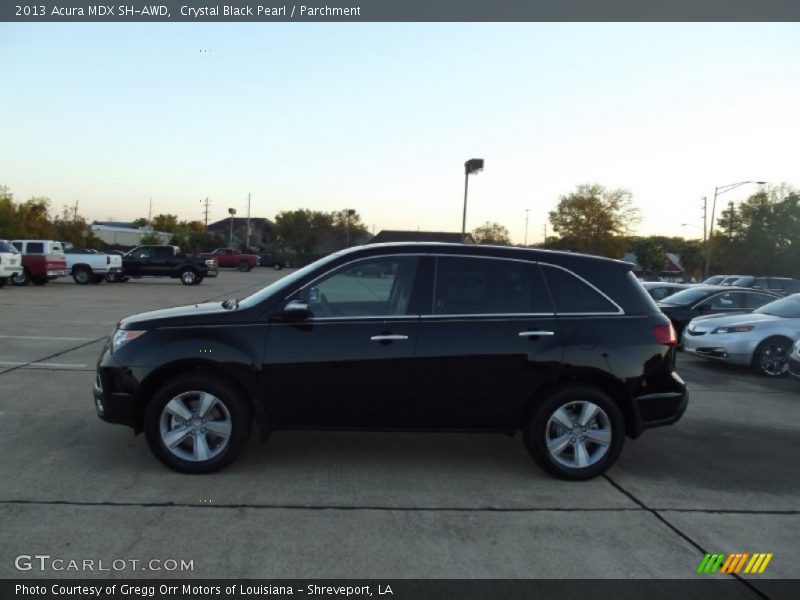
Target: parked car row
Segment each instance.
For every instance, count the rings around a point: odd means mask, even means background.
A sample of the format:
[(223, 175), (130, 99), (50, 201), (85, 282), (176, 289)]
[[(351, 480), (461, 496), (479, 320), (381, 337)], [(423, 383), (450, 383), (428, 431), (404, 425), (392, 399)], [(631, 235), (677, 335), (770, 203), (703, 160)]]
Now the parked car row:
[(717, 275), (708, 278), (702, 283), (708, 285), (718, 285), (751, 288), (772, 291), (784, 295), (786, 295), (800, 292), (800, 280), (784, 277), (741, 275)]
[(117, 252), (102, 253), (87, 249), (65, 248), (65, 243), (49, 240), (15, 240), (8, 242), (0, 240), (0, 288), (9, 281), (18, 287), (30, 284), (43, 285), (56, 278), (71, 275), (77, 284), (100, 284), (104, 279), (111, 282), (126, 281), (133, 277), (169, 277), (179, 279), (185, 285), (197, 285), (207, 277), (216, 277), (218, 273), (218, 264), (215, 258), (182, 254), (178, 246), (140, 246), (123, 255)]

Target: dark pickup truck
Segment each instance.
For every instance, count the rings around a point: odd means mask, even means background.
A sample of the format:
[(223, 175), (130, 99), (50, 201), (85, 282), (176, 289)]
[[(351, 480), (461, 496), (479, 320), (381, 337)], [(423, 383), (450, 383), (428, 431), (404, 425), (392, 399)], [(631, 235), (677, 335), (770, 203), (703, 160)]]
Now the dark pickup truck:
[(206, 277), (216, 277), (218, 273), (218, 266), (216, 260), (197, 257), (181, 254), (178, 246), (138, 246), (122, 257), (123, 274), (119, 281), (125, 281), (130, 277), (143, 277), (147, 276), (179, 278), (184, 285), (197, 285)]

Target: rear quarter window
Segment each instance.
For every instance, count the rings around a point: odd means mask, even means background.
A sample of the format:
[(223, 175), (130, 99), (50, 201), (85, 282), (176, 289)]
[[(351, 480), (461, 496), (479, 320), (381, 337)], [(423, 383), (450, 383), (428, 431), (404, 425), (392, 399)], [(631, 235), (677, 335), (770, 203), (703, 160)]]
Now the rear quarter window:
[[(589, 313), (616, 314), (620, 313), (620, 308), (588, 283), (571, 273), (558, 267), (548, 266), (542, 266), (555, 306), (556, 313), (563, 314)], [(640, 290), (643, 295), (648, 297), (650, 304), (655, 308), (653, 300), (637, 281), (635, 284)]]

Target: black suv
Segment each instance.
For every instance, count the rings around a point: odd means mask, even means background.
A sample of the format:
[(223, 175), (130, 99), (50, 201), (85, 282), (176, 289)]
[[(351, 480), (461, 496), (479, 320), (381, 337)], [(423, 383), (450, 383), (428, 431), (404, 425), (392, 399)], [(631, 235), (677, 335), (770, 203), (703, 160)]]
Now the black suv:
[[(293, 273), (247, 298), (147, 312), (121, 320), (100, 357), (94, 392), (97, 413), (106, 421), (125, 424), (145, 434), (152, 451), (166, 465), (182, 472), (205, 473), (225, 467), (243, 450), (255, 420), (263, 440), (276, 429), (378, 429), (522, 432), (529, 452), (541, 467), (555, 476), (586, 480), (607, 470), (620, 454), (626, 435), (635, 438), (646, 428), (672, 424), (680, 418), (688, 402), (686, 386), (674, 370), (675, 331), (633, 275), (629, 263), (578, 254), (491, 246), (402, 243), (369, 245), (336, 253)], [(354, 270), (385, 273), (385, 277), (352, 277)]]

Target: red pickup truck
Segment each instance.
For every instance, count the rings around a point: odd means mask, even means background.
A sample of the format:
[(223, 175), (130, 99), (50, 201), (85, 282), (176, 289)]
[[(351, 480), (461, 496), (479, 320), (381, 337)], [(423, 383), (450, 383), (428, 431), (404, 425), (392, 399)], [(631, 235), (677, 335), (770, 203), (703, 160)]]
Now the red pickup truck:
[(200, 257), (208, 259), (216, 259), (219, 268), (225, 267), (238, 268), (241, 272), (246, 272), (257, 266), (259, 261), (258, 256), (250, 254), (246, 254), (231, 248), (218, 248), (212, 252), (199, 254)]
[(13, 240), (12, 244), (22, 255), (22, 261), (23, 271), (17, 275), (11, 278), (11, 284), (19, 286), (24, 286), (31, 282), (37, 285), (44, 285), (49, 281), (65, 275), (67, 271), (67, 265), (61, 242), (41, 240)]

